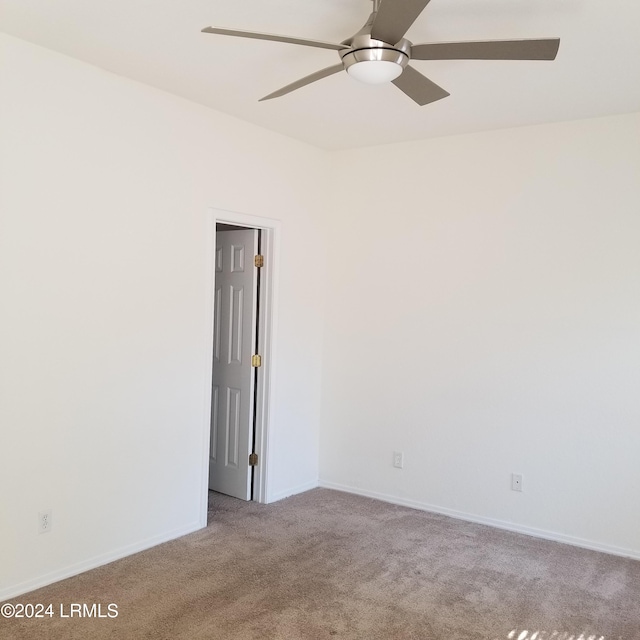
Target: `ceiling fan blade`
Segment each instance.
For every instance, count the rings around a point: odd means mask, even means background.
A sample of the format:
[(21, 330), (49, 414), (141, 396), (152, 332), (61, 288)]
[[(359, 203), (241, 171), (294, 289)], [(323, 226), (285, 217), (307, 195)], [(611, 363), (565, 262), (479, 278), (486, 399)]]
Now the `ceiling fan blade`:
[(298, 80), (262, 98), (258, 101), (264, 101), (283, 96), (302, 87), (343, 70), (344, 68), (342, 64), (338, 64), (323, 69)]
[(411, 46), (411, 58), (419, 60), (452, 60), (456, 59), (509, 60), (554, 60), (557, 54), (560, 42), (559, 38), (511, 40), (497, 41), (483, 41), (432, 43), (418, 44)]
[(408, 96), (421, 106), (437, 101), (450, 95), (449, 93), (427, 78), (412, 67), (408, 65), (399, 77), (392, 81), (394, 85), (404, 92)]
[(204, 33), (208, 33), (248, 38), (288, 43), (307, 46), (335, 50), (342, 50), (350, 48), (349, 46), (342, 44), (299, 38), (271, 34), (231, 29), (208, 27), (201, 30)]
[(371, 32), (372, 38), (391, 44), (395, 44), (402, 39), (407, 31), (424, 9), (430, 0), (381, 0), (380, 6), (375, 17)]

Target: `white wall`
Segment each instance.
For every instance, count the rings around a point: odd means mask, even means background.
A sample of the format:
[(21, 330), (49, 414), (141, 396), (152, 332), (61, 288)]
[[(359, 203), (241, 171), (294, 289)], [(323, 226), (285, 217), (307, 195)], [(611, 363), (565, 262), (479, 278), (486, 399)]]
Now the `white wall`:
[[(269, 497), (273, 499), (317, 483), (324, 267), (316, 176), (328, 170), (326, 153), (27, 43), (0, 34), (0, 181), (0, 488), (0, 600), (43, 583), (198, 527), (201, 514), (202, 461), (207, 343), (211, 329), (207, 324), (207, 208), (214, 207), (282, 220), (275, 400)], [(37, 535), (37, 512), (53, 508), (53, 531)]]
[[(333, 206), (325, 338), (321, 446), (321, 483), (591, 546), (640, 556), (640, 114), (487, 133), (345, 152), (334, 157), (335, 180), (343, 179)], [(510, 473), (524, 473), (524, 493), (510, 491)], [(392, 469), (392, 451), (405, 452), (404, 470)]]

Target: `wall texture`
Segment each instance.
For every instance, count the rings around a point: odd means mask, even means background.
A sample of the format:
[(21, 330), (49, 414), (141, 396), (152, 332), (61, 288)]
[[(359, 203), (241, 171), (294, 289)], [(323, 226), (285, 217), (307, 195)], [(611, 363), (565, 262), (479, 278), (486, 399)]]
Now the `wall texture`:
[[(640, 203), (640, 114), (624, 116), (487, 133), (339, 153), (334, 158), (335, 181), (344, 178), (333, 206), (325, 338), (321, 460), (321, 484), (640, 557), (640, 511), (635, 507), (640, 493)], [(524, 474), (524, 493), (510, 491), (511, 472)], [(392, 451), (405, 452), (404, 469), (392, 468)]]
[[(319, 226), (319, 189), (313, 177), (328, 170), (326, 153), (13, 38), (0, 35), (0, 180), (0, 487), (0, 599), (199, 527), (202, 510), (202, 452), (208, 341), (206, 267), (209, 206), (281, 220), (281, 242), (274, 420), (270, 443), (269, 497), (274, 499), (317, 484), (324, 267), (322, 230)], [(47, 535), (37, 535), (37, 513), (53, 508), (53, 530)]]

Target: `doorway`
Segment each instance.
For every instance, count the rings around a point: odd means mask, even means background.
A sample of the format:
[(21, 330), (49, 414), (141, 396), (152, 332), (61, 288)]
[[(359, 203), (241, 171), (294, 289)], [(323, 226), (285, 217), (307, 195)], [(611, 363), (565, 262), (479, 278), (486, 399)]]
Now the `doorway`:
[[(207, 423), (204, 503), (206, 509), (208, 488), (244, 499), (268, 503), (269, 447), (269, 428), (271, 423), (273, 354), (277, 255), (279, 228), (278, 221), (233, 212), (211, 209), (209, 218), (208, 253), (210, 257), (208, 279), (211, 335), (210, 354), (211, 373), (207, 394)], [(262, 256), (262, 266), (255, 267), (254, 256)], [(244, 270), (246, 278), (242, 285), (236, 280)], [(253, 269), (254, 280), (249, 276), (248, 266)], [(224, 367), (229, 365), (229, 375), (224, 374)]]
[(258, 331), (259, 323), (261, 267), (261, 230), (218, 223), (216, 227), (213, 360), (209, 473), (209, 489), (246, 501), (253, 499), (254, 472), (258, 457), (254, 449), (255, 435), (255, 394), (261, 366)]

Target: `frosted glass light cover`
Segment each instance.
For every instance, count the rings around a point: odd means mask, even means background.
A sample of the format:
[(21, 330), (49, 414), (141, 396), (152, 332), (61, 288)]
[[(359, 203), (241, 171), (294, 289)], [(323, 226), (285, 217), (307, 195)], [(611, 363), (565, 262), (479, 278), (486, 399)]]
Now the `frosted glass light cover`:
[(353, 77), (362, 82), (369, 84), (377, 84), (389, 82), (400, 76), (403, 70), (402, 66), (394, 62), (382, 60), (369, 60), (355, 63), (347, 68), (347, 72)]

